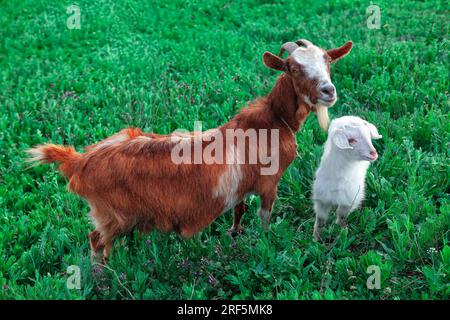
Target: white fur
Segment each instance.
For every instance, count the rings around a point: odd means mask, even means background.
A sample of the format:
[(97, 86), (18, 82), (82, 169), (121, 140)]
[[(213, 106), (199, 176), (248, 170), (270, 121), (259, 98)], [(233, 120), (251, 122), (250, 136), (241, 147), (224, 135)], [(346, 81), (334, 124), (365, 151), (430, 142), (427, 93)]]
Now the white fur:
[(320, 127), (326, 132), (328, 129), (329, 121), (328, 108), (324, 106), (318, 104), (316, 107), (316, 113), (319, 124)]
[(328, 74), (327, 67), (324, 56), (324, 52), (321, 49), (314, 45), (310, 45), (307, 47), (300, 47), (295, 50), (291, 55), (298, 63), (302, 65), (307, 75), (311, 79), (317, 79), (319, 83), (331, 83), (330, 75)]
[(123, 133), (121, 134), (116, 134), (100, 143), (96, 146), (95, 146), (94, 150), (98, 150), (102, 149), (115, 145), (119, 144), (129, 139), (129, 135), (127, 133)]
[(130, 144), (133, 143), (145, 143), (153, 140), (152, 138), (145, 136), (138, 136), (130, 140)]
[(316, 173), (316, 178), (314, 182), (313, 193), (313, 201), (334, 206), (342, 205), (351, 208), (350, 212), (359, 206), (364, 196), (365, 186), (365, 179), (367, 170), (369, 166), (369, 161), (350, 162), (345, 157), (333, 155), (333, 157), (330, 152), (328, 157), (324, 155), (319, 168)]
[[(317, 84), (319, 88), (326, 86), (334, 86), (331, 81), (324, 55), (323, 49), (311, 44), (306, 47), (298, 47), (291, 55), (295, 60), (298, 63), (302, 66), (308, 78), (312, 80), (317, 80)], [(331, 103), (324, 101), (322, 97), (318, 98), (321, 103), (317, 105), (317, 115), (320, 127), (325, 131), (327, 131), (329, 120), (327, 107), (331, 107), (336, 100), (336, 94), (334, 94), (334, 98)], [(309, 106), (313, 106), (311, 100), (307, 95), (303, 95), (303, 99)], [(328, 100), (329, 96), (324, 98)]]
[(25, 161), (29, 162), (35, 162), (36, 164), (36, 165), (43, 161), (45, 157), (42, 146), (37, 146), (37, 147), (27, 150), (27, 154), (28, 153), (30, 157)]
[[(337, 223), (343, 225), (348, 214), (359, 206), (364, 198), (366, 173), (370, 163), (365, 157), (375, 150), (370, 140), (381, 138), (374, 126), (361, 118), (348, 116), (334, 120), (331, 124), (328, 133), (328, 138), (325, 144), (324, 151), (318, 170), (316, 171), (315, 180), (313, 186), (313, 194), (314, 208), (316, 215), (316, 223), (314, 233), (316, 239), (320, 238), (320, 226), (327, 218), (330, 211), (333, 207), (337, 207)], [(345, 148), (339, 147), (334, 143), (333, 138), (337, 132), (346, 134), (346, 139), (356, 137), (356, 143)]]
[(307, 95), (303, 95), (303, 99), (308, 106), (313, 107), (314, 105), (311, 101), (309, 97)]
[(240, 200), (237, 195), (238, 188), (242, 179), (242, 173), (241, 168), (238, 161), (239, 157), (238, 151), (236, 147), (228, 145), (226, 157), (227, 167), (223, 174), (219, 178), (217, 186), (213, 190), (213, 196), (217, 198), (218, 197), (222, 197), (224, 200), (224, 207), (223, 212), (224, 212), (232, 208)]

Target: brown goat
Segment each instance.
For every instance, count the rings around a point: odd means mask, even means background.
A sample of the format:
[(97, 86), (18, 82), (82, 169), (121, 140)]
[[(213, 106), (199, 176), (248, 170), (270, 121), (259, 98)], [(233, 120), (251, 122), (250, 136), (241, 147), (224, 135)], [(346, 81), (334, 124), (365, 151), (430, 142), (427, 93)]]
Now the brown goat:
[[(245, 197), (249, 194), (258, 194), (261, 198), (261, 207), (258, 213), (265, 230), (268, 228), (272, 206), (276, 197), (278, 183), (283, 173), (295, 158), (297, 147), (295, 135), (311, 111), (315, 112), (317, 106), (330, 107), (336, 100), (336, 92), (330, 80), (330, 63), (346, 55), (351, 49), (352, 43), (348, 42), (344, 46), (326, 51), (315, 46), (307, 40), (284, 43), (279, 56), (266, 52), (263, 57), (266, 66), (284, 72), (278, 79), (270, 94), (253, 102), (223, 126), (203, 132), (185, 133), (176, 132), (170, 135), (144, 133), (139, 129), (129, 128), (85, 149), (85, 154), (77, 153), (74, 148), (47, 144), (30, 149), (31, 160), (43, 163), (60, 162), (60, 171), (69, 179), (68, 189), (88, 200), (96, 229), (89, 234), (93, 257), (107, 259), (114, 239), (135, 229), (146, 233), (154, 228), (163, 232), (176, 231), (186, 238), (203, 229), (222, 213), (236, 206), (232, 232), (241, 232), (240, 220), (246, 208)], [(184, 162), (175, 157), (183, 154), (182, 158), (199, 149), (203, 153), (203, 162)], [(260, 144), (245, 143), (246, 139), (251, 140), (253, 132)], [(231, 132), (232, 138), (225, 141), (219, 140)], [(291, 54), (285, 59), (281, 58), (283, 51), (287, 51)], [(220, 155), (223, 161), (210, 161)], [(238, 142), (243, 136), (244, 146)], [(215, 149), (208, 154), (207, 149)], [(257, 161), (250, 161), (255, 156)]]

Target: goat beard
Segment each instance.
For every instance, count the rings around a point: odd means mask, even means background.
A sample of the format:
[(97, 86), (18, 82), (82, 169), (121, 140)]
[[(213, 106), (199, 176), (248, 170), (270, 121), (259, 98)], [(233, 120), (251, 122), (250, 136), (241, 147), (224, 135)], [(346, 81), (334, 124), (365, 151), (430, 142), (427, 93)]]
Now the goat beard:
[(316, 113), (318, 120), (319, 125), (326, 133), (328, 129), (329, 121), (328, 108), (324, 106), (320, 105), (316, 105)]

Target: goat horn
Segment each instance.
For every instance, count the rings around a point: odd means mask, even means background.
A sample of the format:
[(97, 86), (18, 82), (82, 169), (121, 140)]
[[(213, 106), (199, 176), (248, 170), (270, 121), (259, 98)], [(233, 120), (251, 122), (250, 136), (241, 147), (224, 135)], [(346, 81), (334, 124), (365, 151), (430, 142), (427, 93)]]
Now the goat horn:
[(302, 39), (300, 39), (294, 42), (299, 46), (304, 46), (306, 47), (314, 45), (311, 43), (313, 42), (308, 41), (310, 40)]
[(286, 51), (290, 54), (300, 46), (297, 43), (293, 42), (287, 42), (283, 44), (278, 55), (280, 57), (282, 57), (283, 53)]

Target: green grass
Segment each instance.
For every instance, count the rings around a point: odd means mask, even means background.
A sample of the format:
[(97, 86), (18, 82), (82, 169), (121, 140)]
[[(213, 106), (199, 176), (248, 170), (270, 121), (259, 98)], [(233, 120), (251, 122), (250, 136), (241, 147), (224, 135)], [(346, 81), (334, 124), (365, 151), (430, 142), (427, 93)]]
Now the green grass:
[[(381, 29), (366, 28), (366, 9), (371, 1), (281, 1), (273, 5), (268, 1), (142, 1), (78, 1), (81, 11), (81, 30), (68, 30), (66, 8), (72, 1), (0, 1), (0, 299), (202, 299), (206, 298), (277, 299), (446, 299), (450, 298), (449, 95), (448, 19), (449, 7), (447, 1), (376, 1), (381, 8)], [(232, 117), (247, 101), (268, 93), (278, 74), (264, 67), (261, 57), (265, 50), (277, 53), (282, 42), (306, 37), (325, 49), (340, 45), (351, 38), (355, 47), (349, 56), (335, 64), (331, 74), (341, 100), (331, 110), (331, 116), (358, 115), (376, 124), (384, 138), (375, 143), (381, 158), (369, 169), (367, 198), (361, 209), (351, 215), (347, 231), (329, 223), (324, 232), (328, 246), (312, 242), (313, 212), (310, 197), (311, 182), (326, 137), (312, 116), (297, 135), (300, 156), (283, 175), (272, 217), (271, 233), (262, 233), (256, 213), (259, 199), (249, 198), (250, 210), (244, 218), (245, 234), (232, 240), (226, 232), (232, 221), (231, 212), (226, 213), (188, 242), (173, 234), (152, 233), (136, 239), (122, 238), (116, 241), (108, 269), (90, 271), (88, 234), (94, 228), (87, 217), (87, 202), (66, 191), (66, 180), (50, 165), (26, 170), (24, 150), (33, 145), (46, 142), (75, 145), (79, 150), (128, 126), (138, 126), (149, 132), (168, 133), (178, 128), (193, 129), (194, 120), (201, 120), (205, 129), (220, 125)], [(380, 266), (382, 282), (380, 291), (366, 288), (368, 265)], [(66, 289), (68, 265), (81, 266), (81, 290)]]

